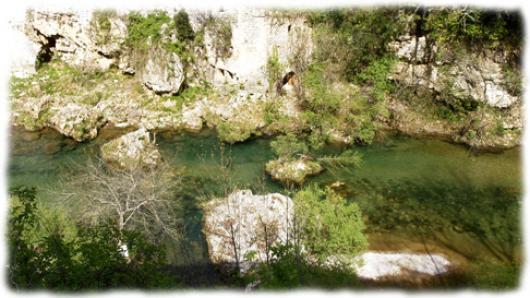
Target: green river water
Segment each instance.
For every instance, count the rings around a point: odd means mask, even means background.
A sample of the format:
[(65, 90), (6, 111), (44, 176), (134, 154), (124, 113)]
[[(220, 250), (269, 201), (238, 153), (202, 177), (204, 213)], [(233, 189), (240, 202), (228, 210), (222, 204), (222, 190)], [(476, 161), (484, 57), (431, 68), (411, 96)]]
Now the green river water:
[[(520, 209), (522, 197), (521, 149), (517, 148), (498, 153), (474, 154), (464, 147), (436, 140), (420, 140), (396, 136), (374, 145), (354, 148), (362, 153), (363, 163), (360, 169), (346, 169), (334, 172), (327, 171), (305, 182), (332, 185), (350, 200), (358, 203), (364, 214), (371, 249), (384, 251), (439, 252), (446, 254), (456, 263), (464, 265), (475, 262), (508, 263), (521, 263)], [(226, 186), (252, 189), (255, 193), (278, 192), (288, 193), (283, 186), (271, 180), (264, 172), (264, 163), (274, 158), (267, 139), (257, 139), (234, 145), (221, 145), (213, 133), (206, 131), (198, 135), (163, 133), (157, 134), (157, 142), (163, 158), (172, 164), (184, 168), (185, 181), (183, 215), (186, 220), (186, 240), (183, 245), (169, 244), (172, 263), (202, 263), (207, 262), (207, 251), (201, 231), (201, 215), (198, 197), (221, 195)], [(68, 169), (74, 162), (81, 165), (97, 153), (101, 144), (118, 135), (119, 131), (105, 130), (94, 142), (77, 144), (50, 130), (39, 135), (14, 129), (12, 133), (10, 159), (8, 173), (10, 186), (23, 184), (37, 187), (41, 200), (53, 202), (53, 197), (49, 193), (65, 175), (71, 175)], [(339, 152), (338, 148), (326, 148), (327, 153)]]

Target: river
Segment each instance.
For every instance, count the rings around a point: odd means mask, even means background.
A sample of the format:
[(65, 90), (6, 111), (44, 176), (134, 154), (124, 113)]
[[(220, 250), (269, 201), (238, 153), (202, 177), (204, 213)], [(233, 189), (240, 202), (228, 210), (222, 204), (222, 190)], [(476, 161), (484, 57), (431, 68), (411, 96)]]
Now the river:
[[(363, 211), (371, 250), (387, 251), (438, 252), (449, 256), (455, 264), (465, 266), (476, 263), (521, 264), (521, 239), (520, 214), (522, 195), (521, 153), (519, 147), (502, 152), (474, 154), (464, 147), (437, 140), (421, 140), (394, 135), (372, 145), (353, 148), (363, 155), (363, 162), (361, 168), (327, 171), (305, 182), (332, 185), (349, 200), (358, 204)], [(271, 180), (264, 172), (264, 164), (275, 157), (269, 146), (270, 139), (261, 138), (234, 145), (221, 145), (213, 132), (205, 131), (199, 134), (158, 133), (157, 140), (162, 157), (173, 165), (184, 169), (184, 188), (182, 192), (183, 215), (186, 219), (186, 239), (184, 245), (168, 244), (170, 261), (180, 265), (207, 263), (207, 251), (201, 231), (200, 201), (225, 194), (227, 188), (251, 188), (255, 193), (276, 192), (290, 193), (282, 185)], [(123, 132), (112, 130), (103, 131), (97, 139), (88, 143), (76, 143), (50, 130), (40, 133), (29, 133), (14, 128), (11, 137), (11, 147), (8, 173), (10, 186), (24, 185), (37, 187), (41, 200), (52, 203), (54, 199), (50, 193), (66, 175), (70, 175), (74, 163), (78, 167), (97, 154), (100, 145)], [(339, 152), (340, 148), (328, 147), (323, 152), (330, 154)]]

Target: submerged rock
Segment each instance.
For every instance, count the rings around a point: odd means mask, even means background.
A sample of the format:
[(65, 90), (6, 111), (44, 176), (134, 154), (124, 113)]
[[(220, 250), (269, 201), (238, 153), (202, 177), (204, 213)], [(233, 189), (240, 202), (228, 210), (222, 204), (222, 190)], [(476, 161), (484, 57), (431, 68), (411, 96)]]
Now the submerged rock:
[(366, 252), (357, 257), (356, 260), (361, 261), (354, 264), (357, 275), (362, 279), (376, 280), (392, 278), (401, 278), (412, 275), (436, 276), (445, 273), (449, 271), (451, 263), (445, 256), (439, 254), (415, 253), (402, 253)]
[(306, 177), (320, 173), (324, 169), (318, 162), (304, 159), (290, 160), (283, 159), (279, 158), (281, 159), (269, 161), (266, 165), (266, 172), (271, 175), (272, 179), (278, 180), (284, 183), (291, 183), (302, 184)]
[(149, 132), (143, 128), (137, 130), (124, 135), (105, 144), (101, 148), (102, 159), (111, 164), (115, 164), (124, 169), (133, 169), (144, 166), (156, 166), (160, 160), (161, 156), (153, 140), (151, 140)]
[(255, 195), (249, 190), (242, 190), (231, 193), (228, 197), (214, 200), (205, 205), (204, 212), (204, 231), (208, 245), (209, 256), (213, 263), (222, 265), (227, 269), (239, 269), (244, 272), (251, 268), (255, 263), (265, 261), (271, 257), (269, 249), (274, 243), (287, 241), (288, 231), (293, 215), (293, 202), (289, 197), (276, 193), (261, 195)]

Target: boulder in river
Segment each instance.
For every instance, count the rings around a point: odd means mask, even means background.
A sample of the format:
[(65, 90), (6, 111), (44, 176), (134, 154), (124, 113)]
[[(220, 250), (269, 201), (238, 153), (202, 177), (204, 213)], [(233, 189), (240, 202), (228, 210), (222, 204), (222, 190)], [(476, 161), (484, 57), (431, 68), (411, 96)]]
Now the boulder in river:
[(287, 184), (289, 183), (302, 184), (306, 177), (320, 173), (324, 169), (318, 162), (309, 160), (303, 158), (295, 160), (282, 159), (269, 161), (266, 165), (266, 170), (268, 174), (270, 174), (273, 179), (278, 180), (282, 182)]
[(205, 204), (204, 231), (208, 245), (209, 255), (213, 263), (218, 264), (229, 270), (238, 269), (242, 272), (247, 272), (256, 262), (263, 262), (271, 257), (269, 249), (275, 243), (287, 241), (288, 231), (293, 215), (293, 202), (289, 197), (276, 193), (261, 195), (255, 195), (249, 190), (240, 190), (230, 194), (225, 198), (216, 199)]
[(402, 279), (409, 277), (431, 277), (446, 273), (450, 270), (451, 263), (445, 256), (440, 254), (392, 252), (376, 252), (368, 251), (355, 258), (361, 262), (356, 262), (355, 268), (357, 274), (361, 279), (379, 281), (377, 280)]
[(159, 163), (161, 156), (154, 142), (151, 138), (149, 132), (143, 128), (137, 130), (124, 135), (105, 144), (101, 148), (101, 153), (103, 160), (110, 164), (115, 164), (124, 169), (134, 169), (143, 166), (155, 166)]

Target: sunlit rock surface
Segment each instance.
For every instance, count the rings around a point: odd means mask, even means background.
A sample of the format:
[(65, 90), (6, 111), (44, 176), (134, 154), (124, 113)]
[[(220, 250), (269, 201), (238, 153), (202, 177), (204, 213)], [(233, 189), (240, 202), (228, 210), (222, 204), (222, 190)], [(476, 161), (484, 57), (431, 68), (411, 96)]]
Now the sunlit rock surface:
[(270, 174), (273, 179), (278, 180), (284, 183), (293, 183), (300, 184), (304, 181), (306, 177), (320, 173), (323, 169), (319, 163), (315, 161), (307, 160), (302, 158), (295, 160), (285, 160), (281, 159), (269, 161), (266, 165), (266, 171)]
[(232, 193), (225, 198), (221, 198), (208, 202), (204, 208), (204, 231), (208, 245), (209, 256), (212, 262), (233, 269), (238, 267), (243, 272), (248, 270), (257, 262), (265, 261), (271, 256), (268, 250), (275, 243), (286, 243), (288, 235), (288, 229), (291, 224), (293, 213), (293, 202), (289, 197), (276, 193), (261, 195), (255, 195), (249, 190), (241, 190)]
[(355, 267), (357, 275), (363, 279), (377, 280), (385, 278), (398, 277), (407, 274), (413, 275), (418, 274), (433, 276), (445, 273), (450, 269), (451, 263), (445, 256), (438, 254), (398, 253), (376, 252), (366, 252), (356, 258), (357, 264)]
[(151, 139), (150, 134), (146, 129), (141, 128), (137, 130), (124, 135), (105, 144), (101, 148), (101, 153), (103, 160), (110, 164), (114, 164), (125, 169), (134, 169), (138, 167), (149, 166), (155, 166), (159, 163), (161, 156), (153, 140)]

